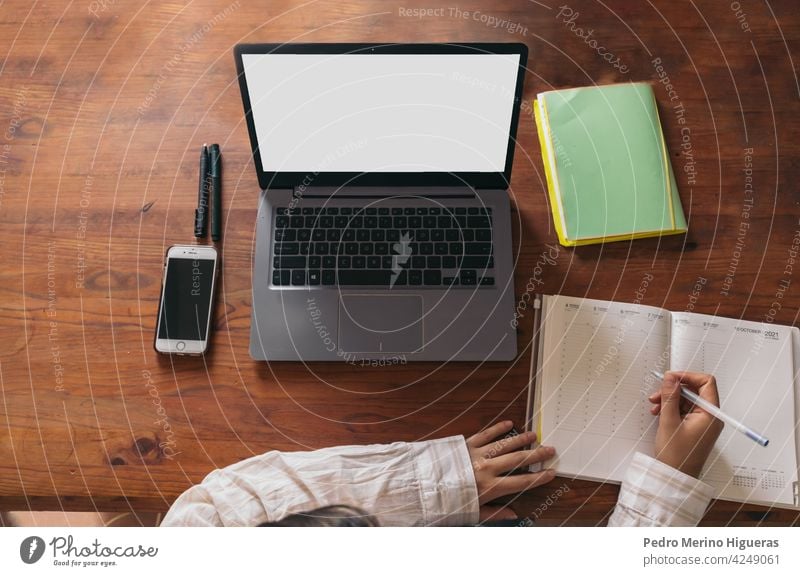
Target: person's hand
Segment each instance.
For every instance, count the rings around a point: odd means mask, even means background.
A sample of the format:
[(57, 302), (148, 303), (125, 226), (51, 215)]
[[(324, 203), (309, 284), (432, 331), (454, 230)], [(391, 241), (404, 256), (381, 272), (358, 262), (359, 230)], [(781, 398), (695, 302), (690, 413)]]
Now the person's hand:
[(480, 505), (503, 496), (520, 493), (551, 481), (555, 476), (554, 470), (546, 469), (541, 472), (510, 475), (505, 475), (512, 470), (551, 459), (555, 452), (554, 447), (540, 446), (532, 450), (519, 450), (532, 444), (536, 439), (536, 433), (530, 432), (503, 439), (497, 439), (511, 430), (514, 424), (510, 421), (504, 421), (493, 425), (470, 437), (466, 441), (475, 477)]
[(680, 384), (685, 385), (704, 399), (719, 407), (719, 399), (715, 379), (713, 375), (690, 372), (666, 372), (661, 388), (648, 398), (654, 405), (651, 409), (651, 414), (660, 415), (655, 443), (656, 459), (694, 477), (698, 477), (724, 425), (721, 421), (715, 418), (680, 395)]

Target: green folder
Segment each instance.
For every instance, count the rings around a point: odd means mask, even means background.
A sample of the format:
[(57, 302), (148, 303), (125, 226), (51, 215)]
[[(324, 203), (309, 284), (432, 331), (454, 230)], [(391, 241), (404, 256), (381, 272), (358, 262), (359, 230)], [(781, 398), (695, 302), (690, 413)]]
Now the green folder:
[(660, 124), (655, 97), (651, 86), (645, 82), (550, 91), (539, 94), (534, 106), (555, 224), (560, 243), (569, 246), (681, 233), (688, 230)]

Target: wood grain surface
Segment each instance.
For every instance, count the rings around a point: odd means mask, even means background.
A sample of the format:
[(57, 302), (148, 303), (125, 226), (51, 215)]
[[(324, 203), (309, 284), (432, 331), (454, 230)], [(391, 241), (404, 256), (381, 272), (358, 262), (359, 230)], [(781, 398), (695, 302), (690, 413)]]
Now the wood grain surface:
[[(688, 235), (573, 249), (556, 248), (534, 122), (528, 112), (521, 117), (512, 183), (517, 299), (529, 290), (632, 302), (648, 274), (643, 303), (795, 325), (800, 301), (800, 260), (792, 263), (792, 242), (800, 232), (800, 104), (797, 75), (800, 16), (793, 0), (731, 3), (517, 0), (448, 4), (370, 1), (250, 2), (243, 1), (137, 2), (109, 0), (40, 3), (9, 0), (0, 3), (0, 243), (3, 263), (0, 294), (0, 509), (165, 510), (181, 492), (213, 469), (271, 449), (302, 450), (342, 444), (426, 439), (475, 431), (499, 418), (523, 419), (532, 330), (530, 313), (522, 309), (517, 360), (507, 363), (429, 363), (374, 367), (347, 364), (257, 363), (248, 356), (254, 224), (258, 191), (231, 52), (236, 42), (520, 41), (530, 48), (525, 100), (546, 89), (634, 80), (652, 81), (690, 229)], [(224, 157), (224, 266), (210, 352), (204, 359), (158, 357), (152, 346), (163, 254), (170, 244), (191, 242), (198, 150), (203, 142), (220, 142)], [(617, 486), (558, 480), (515, 500), (516, 511), (535, 517), (540, 524), (602, 525), (616, 500)], [(800, 523), (797, 512), (717, 501), (705, 517), (705, 525), (787, 525)], [(745, 196), (746, 170), (752, 170), (753, 204)], [(660, 65), (673, 88), (658, 83)], [(691, 291), (701, 277), (706, 283), (695, 297)]]

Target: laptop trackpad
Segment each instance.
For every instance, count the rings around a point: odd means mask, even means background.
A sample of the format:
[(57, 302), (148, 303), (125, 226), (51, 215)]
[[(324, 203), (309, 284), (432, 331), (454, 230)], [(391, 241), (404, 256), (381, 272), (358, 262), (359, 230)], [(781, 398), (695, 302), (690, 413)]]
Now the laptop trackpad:
[(415, 352), (421, 350), (423, 345), (423, 312), (422, 297), (418, 295), (367, 295), (345, 294), (340, 297), (339, 316), (339, 344), (342, 351), (352, 353), (396, 353)]

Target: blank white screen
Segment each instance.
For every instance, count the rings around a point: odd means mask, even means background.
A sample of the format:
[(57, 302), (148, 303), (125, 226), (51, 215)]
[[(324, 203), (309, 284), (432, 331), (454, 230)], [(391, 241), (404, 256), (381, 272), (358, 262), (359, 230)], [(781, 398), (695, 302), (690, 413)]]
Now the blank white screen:
[(519, 62), (519, 54), (243, 54), (243, 64), (263, 169), (268, 172), (504, 172)]

